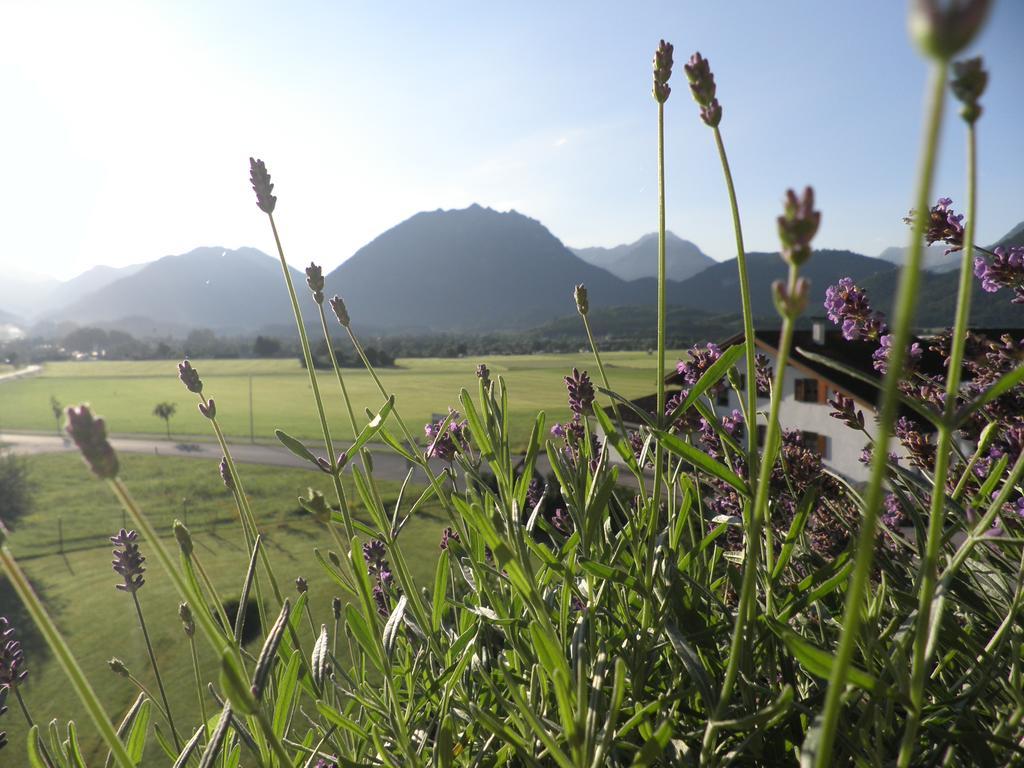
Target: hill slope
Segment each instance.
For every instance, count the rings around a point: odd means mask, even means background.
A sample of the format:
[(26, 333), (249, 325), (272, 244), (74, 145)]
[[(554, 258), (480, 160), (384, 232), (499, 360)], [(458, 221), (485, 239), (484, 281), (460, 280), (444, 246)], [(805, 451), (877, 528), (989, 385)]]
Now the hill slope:
[(327, 276), (327, 294), (338, 293), (344, 297), (354, 323), (384, 329), (451, 330), (469, 331), (532, 327), (564, 315), (573, 310), (572, 286), (585, 282), (593, 305), (645, 304), (655, 299), (655, 281), (626, 282), (576, 256), (538, 222), (514, 211), (503, 213), (475, 205), (466, 209), (419, 213), (387, 231), (357, 252)]
[[(138, 335), (156, 335), (171, 329), (204, 327), (223, 332), (255, 332), (268, 325), (286, 323), (290, 315), (290, 306), (283, 286), (279, 261), (253, 248), (230, 250), (218, 247), (203, 247), (181, 255), (164, 257), (85, 295), (48, 316), (48, 320), (119, 327)], [(292, 278), (302, 286), (305, 277), (292, 268)]]
[[(650, 233), (632, 243), (609, 248), (598, 247), (578, 248), (570, 249), (578, 256), (589, 263), (603, 268), (625, 280), (657, 276), (658, 238), (656, 233)], [(716, 263), (693, 243), (683, 239), (671, 232), (666, 232), (666, 274), (669, 280), (684, 281)]]

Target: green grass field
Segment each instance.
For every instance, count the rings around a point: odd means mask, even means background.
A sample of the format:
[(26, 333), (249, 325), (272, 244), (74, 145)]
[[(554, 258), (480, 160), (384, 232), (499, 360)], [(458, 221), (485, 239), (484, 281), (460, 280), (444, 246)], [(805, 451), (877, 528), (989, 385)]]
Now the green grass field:
[[(27, 460), (36, 492), (34, 510), (11, 535), (11, 548), (43, 595), (47, 605), (112, 718), (119, 719), (136, 695), (132, 683), (109, 672), (107, 661), (115, 655), (156, 692), (130, 596), (115, 589), (116, 577), (111, 568), (111, 546), (107, 539), (122, 525), (122, 512), (106, 486), (91, 476), (76, 454), (37, 456)], [(124, 455), (122, 476), (138, 502), (160, 531), (168, 531), (168, 545), (178, 551), (169, 531), (173, 517), (183, 517), (182, 500), (187, 498), (196, 551), (224, 600), (238, 596), (248, 560), (233, 504), (212, 462), (198, 459)], [(312, 548), (331, 549), (331, 536), (297, 506), (296, 497), (310, 485), (327, 493), (329, 482), (324, 475), (310, 471), (241, 465), (240, 470), (268, 544), (268, 550), (285, 595), (295, 596), (294, 577), (303, 575), (308, 581), (313, 623), (332, 625), (331, 600), (340, 591), (312, 558)], [(177, 616), (178, 596), (154, 557), (149, 556), (145, 585), (139, 593), (179, 727), (195, 729), (197, 705), (188, 646)], [(24, 645), (29, 678), (23, 690), (35, 720), (45, 725), (52, 718), (75, 719), (93, 759), (100, 753), (95, 730), (53, 658), (29, 642)], [(404, 548), (418, 583), (431, 584), (440, 535), (445, 523), (436, 507), (427, 504), (403, 530)], [(0, 730), (7, 730), (12, 743), (0, 757), (0, 765), (21, 765), (27, 729), (13, 696), (7, 714), (0, 721)], [(216, 682), (217, 661), (197, 632), (205, 680)], [(66, 555), (57, 554), (57, 518), (63, 519)], [(384, 500), (393, 504), (399, 488), (395, 483), (381, 483)], [(0, 605), (0, 616), (17, 606)], [(142, 554), (151, 555), (143, 541)]]
[[(57, 430), (50, 406), (51, 395), (65, 405), (89, 402), (107, 421), (111, 433), (164, 433), (164, 422), (151, 414), (156, 403), (165, 401), (177, 404), (177, 414), (171, 421), (172, 435), (210, 435), (209, 426), (196, 410), (196, 400), (177, 380), (176, 361), (117, 362), (50, 362), (38, 376), (0, 383), (0, 429)], [(305, 371), (293, 360), (195, 360), (194, 365), (204, 380), (206, 394), (216, 400), (219, 420), (230, 435), (247, 439), (250, 434), (249, 386), (253, 394), (253, 432), (257, 440), (273, 440), (273, 430), (279, 427), (302, 438), (318, 438), (320, 430)], [(569, 418), (563, 379), (574, 366), (590, 371), (597, 385), (599, 379), (591, 354), (499, 356), (484, 359), (495, 377), (502, 375), (510, 386), (510, 417), (514, 444), (524, 445), (538, 410), (545, 410), (550, 421)], [(379, 372), (386, 388), (396, 394), (396, 405), (410, 428), (418, 433), (434, 413), (446, 413), (449, 406), (457, 407), (461, 387), (476, 392), (475, 359), (400, 359), (398, 367)], [(649, 394), (655, 387), (654, 357), (644, 352), (612, 352), (603, 356), (612, 388), (628, 398)], [(335, 437), (344, 440), (353, 437), (333, 372), (320, 372), (319, 379)], [(378, 409), (383, 401), (365, 370), (349, 368), (343, 372), (348, 390), (358, 408)]]

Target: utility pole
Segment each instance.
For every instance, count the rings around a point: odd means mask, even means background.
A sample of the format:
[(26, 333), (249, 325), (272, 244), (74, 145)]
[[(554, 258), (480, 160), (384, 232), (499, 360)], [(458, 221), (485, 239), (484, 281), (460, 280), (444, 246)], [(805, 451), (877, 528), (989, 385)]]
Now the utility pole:
[(250, 443), (252, 444), (255, 442), (254, 437), (254, 421), (253, 398), (253, 377), (250, 373), (249, 378), (249, 411), (250, 433)]

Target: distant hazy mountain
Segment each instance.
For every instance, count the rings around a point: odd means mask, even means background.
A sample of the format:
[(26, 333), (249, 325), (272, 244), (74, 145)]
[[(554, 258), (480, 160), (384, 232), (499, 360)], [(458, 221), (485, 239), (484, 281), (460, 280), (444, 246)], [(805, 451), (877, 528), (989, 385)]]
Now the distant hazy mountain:
[(1021, 222), (1012, 229), (992, 246), (1024, 246), (1024, 222)]
[[(945, 255), (946, 245), (937, 243), (930, 246), (926, 246), (924, 254), (924, 268), (936, 272), (945, 272), (959, 269), (962, 253), (956, 252)], [(902, 265), (905, 261), (908, 248), (895, 246), (885, 249), (878, 258), (896, 265)]]
[[(858, 281), (879, 273), (895, 274), (894, 267), (878, 259), (842, 250), (823, 250), (815, 252), (806, 264), (801, 267), (801, 274), (811, 281), (811, 295), (807, 315), (823, 315), (824, 294), (827, 287), (847, 275)], [(740, 312), (741, 306), (736, 259), (714, 265), (671, 289), (672, 303), (716, 313)], [(754, 314), (767, 317), (776, 315), (771, 295), (772, 281), (785, 279), (787, 268), (778, 253), (751, 253), (746, 256), (751, 290), (751, 303)]]
[[(140, 336), (179, 332), (183, 329), (203, 327), (223, 332), (255, 333), (266, 326), (285, 323), (290, 315), (290, 305), (284, 288), (279, 260), (253, 248), (231, 250), (218, 247), (202, 247), (182, 255), (168, 256), (137, 268), (131, 273), (88, 293), (47, 316), (49, 322), (73, 321), (80, 325), (92, 324), (120, 328)], [(293, 278), (305, 292), (304, 276), (292, 268)]]
[[(577, 256), (591, 264), (598, 266), (625, 280), (657, 276), (658, 238), (657, 233), (650, 233), (632, 243), (609, 248), (599, 247), (575, 248), (571, 249)], [(712, 265), (716, 262), (705, 254), (693, 243), (683, 239), (671, 232), (666, 232), (666, 274), (669, 280), (683, 281)]]
[(13, 324), (19, 322), (18, 316), (0, 309), (0, 323), (7, 324)]
[(419, 213), (389, 230), (355, 253), (327, 277), (327, 291), (343, 295), (354, 322), (378, 328), (463, 331), (534, 327), (573, 311), (572, 288), (577, 283), (586, 283), (593, 306), (645, 304), (656, 299), (655, 281), (624, 281), (576, 256), (539, 222), (513, 211), (504, 213), (474, 205), (466, 209)]
[(48, 296), (61, 284), (57, 280), (45, 278), (39, 278), (9, 274), (4, 274), (0, 280), (0, 305), (8, 312), (21, 318), (28, 318), (44, 310), (48, 305)]
[(148, 265), (143, 263), (121, 267), (111, 267), (103, 265), (95, 266), (75, 277), (60, 283), (45, 297), (45, 310), (41, 314), (49, 314), (77, 301), (89, 293), (100, 289), (122, 278), (131, 276)]

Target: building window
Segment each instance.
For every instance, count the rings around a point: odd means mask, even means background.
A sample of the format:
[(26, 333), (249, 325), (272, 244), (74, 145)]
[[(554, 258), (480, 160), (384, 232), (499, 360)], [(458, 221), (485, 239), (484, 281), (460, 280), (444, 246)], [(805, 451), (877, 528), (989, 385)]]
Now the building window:
[(809, 431), (801, 431), (801, 435), (803, 442), (805, 448), (817, 454), (823, 459), (827, 458), (827, 448), (828, 444), (827, 437), (818, 433)]
[(795, 379), (795, 399), (799, 402), (806, 402), (815, 403), (819, 402), (819, 384), (817, 379), (811, 378)]

